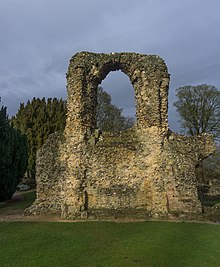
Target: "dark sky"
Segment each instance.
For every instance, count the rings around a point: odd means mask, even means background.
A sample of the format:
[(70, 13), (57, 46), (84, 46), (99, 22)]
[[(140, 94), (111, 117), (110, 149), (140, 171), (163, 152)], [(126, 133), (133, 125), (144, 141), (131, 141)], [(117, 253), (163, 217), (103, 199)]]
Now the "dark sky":
[[(162, 57), (166, 62), (171, 75), (169, 99), (169, 121), (171, 129), (178, 130), (177, 116), (172, 104), (175, 99), (175, 89), (185, 85), (194, 85), (206, 83), (213, 85), (220, 89), (220, 0), (170, 0), (166, 1), (162, 0), (71, 0), (0, 0), (0, 94), (4, 105), (8, 107), (9, 115), (16, 113), (20, 103), (36, 97), (59, 97), (66, 98), (66, 83), (65, 74), (67, 70), (70, 58), (78, 51), (102, 52), (106, 53), (117, 52), (134, 52), (146, 54), (156, 54)], [(112, 94), (113, 102), (123, 108), (126, 115), (132, 114), (134, 104), (132, 88), (127, 77), (120, 72), (111, 72), (101, 86)]]

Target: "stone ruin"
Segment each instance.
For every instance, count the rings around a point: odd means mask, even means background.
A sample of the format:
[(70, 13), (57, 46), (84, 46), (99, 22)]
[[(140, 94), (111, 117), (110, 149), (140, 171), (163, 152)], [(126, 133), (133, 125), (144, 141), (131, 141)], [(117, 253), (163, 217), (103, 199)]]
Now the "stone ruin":
[[(79, 52), (71, 58), (67, 76), (67, 82), (68, 98), (67, 102), (68, 110), (65, 130), (51, 135), (44, 146), (37, 153), (36, 179), (37, 185), (37, 198), (33, 204), (26, 213), (36, 214), (43, 213), (59, 213), (61, 218), (70, 219), (103, 219), (126, 218), (138, 219), (157, 218), (199, 218), (202, 214), (202, 207), (198, 199), (195, 170), (200, 160), (204, 159), (214, 151), (213, 136), (205, 135), (194, 137), (181, 136), (168, 129), (168, 96), (169, 76), (166, 64), (159, 56), (133, 53), (122, 53), (100, 54), (85, 52)], [(133, 128), (126, 131), (114, 133), (106, 132), (101, 133), (96, 127), (97, 87), (111, 71), (121, 70), (129, 77), (135, 93), (135, 99), (137, 123)]]

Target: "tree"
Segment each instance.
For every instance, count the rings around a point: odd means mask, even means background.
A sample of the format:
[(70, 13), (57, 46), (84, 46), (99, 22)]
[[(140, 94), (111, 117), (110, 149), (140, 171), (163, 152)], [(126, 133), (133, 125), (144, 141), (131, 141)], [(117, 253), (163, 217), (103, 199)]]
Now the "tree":
[(63, 99), (58, 100), (57, 98), (49, 98), (46, 102), (45, 98), (41, 99), (37, 98), (33, 98), (32, 102), (28, 101), (26, 105), (23, 103), (20, 104), (20, 107), (17, 113), (12, 119), (12, 124), (23, 133), (27, 135), (28, 141), (28, 163), (27, 174), (34, 182), (35, 178), (36, 152), (46, 141), (50, 134), (64, 129), (66, 121), (66, 101), (62, 100)]
[[(198, 135), (205, 133), (210, 133), (217, 137), (219, 136), (220, 130), (220, 93), (214, 86), (203, 84), (204, 85), (193, 86), (189, 86), (181, 87), (177, 89), (177, 96), (178, 100), (174, 104), (180, 116), (182, 128), (189, 134), (193, 136)], [(211, 176), (214, 177), (216, 173), (216, 169), (214, 171), (212, 162), (218, 162), (218, 152), (216, 154), (212, 156), (212, 160), (208, 159), (205, 160), (201, 160), (199, 165), (197, 168), (197, 180), (201, 183), (203, 183), (210, 179)], [(212, 176), (210, 170), (212, 169)]]
[(97, 98), (97, 110), (96, 119), (97, 127), (101, 129), (103, 131), (122, 131), (131, 128), (134, 124), (134, 119), (131, 117), (126, 117), (122, 115), (122, 109), (119, 108), (111, 103), (111, 96), (105, 91), (104, 91), (102, 87), (98, 87)]
[(174, 104), (175, 107), (180, 116), (182, 129), (185, 129), (188, 134), (193, 135), (199, 135), (203, 133), (211, 133), (218, 137), (220, 130), (220, 93), (214, 86), (203, 84), (204, 85), (190, 86), (186, 86), (176, 89), (177, 94), (176, 95), (178, 99)]
[(1, 107), (0, 112), (0, 156), (1, 154), (0, 161), (0, 201), (4, 201), (11, 198), (15, 191), (20, 180), (23, 176), (26, 170), (27, 166), (27, 141), (26, 136), (20, 133), (20, 131), (15, 129), (10, 125), (6, 110), (6, 107)]

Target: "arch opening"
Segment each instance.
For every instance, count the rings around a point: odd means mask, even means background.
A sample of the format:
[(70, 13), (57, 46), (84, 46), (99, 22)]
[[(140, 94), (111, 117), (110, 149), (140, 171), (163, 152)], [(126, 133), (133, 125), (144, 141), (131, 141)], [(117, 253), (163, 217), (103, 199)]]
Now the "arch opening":
[[(136, 117), (135, 92), (130, 80), (128, 76), (121, 70), (111, 70), (101, 82), (98, 86), (97, 101), (97, 108), (96, 121), (97, 127), (102, 130), (113, 131), (111, 132), (127, 130), (133, 127), (136, 121)], [(106, 122), (101, 122), (101, 120), (105, 120), (106, 118)]]

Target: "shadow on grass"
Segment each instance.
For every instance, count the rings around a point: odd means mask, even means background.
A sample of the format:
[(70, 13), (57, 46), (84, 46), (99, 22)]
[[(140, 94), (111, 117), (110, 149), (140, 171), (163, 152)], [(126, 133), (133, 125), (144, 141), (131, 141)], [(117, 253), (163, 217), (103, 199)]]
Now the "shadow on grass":
[(15, 193), (11, 200), (3, 202), (0, 202), (0, 215), (4, 215), (9, 213), (12, 214), (13, 214), (13, 210), (16, 214), (17, 210), (19, 210), (23, 211), (33, 203), (36, 197), (36, 193), (35, 190), (32, 190), (30, 191)]

